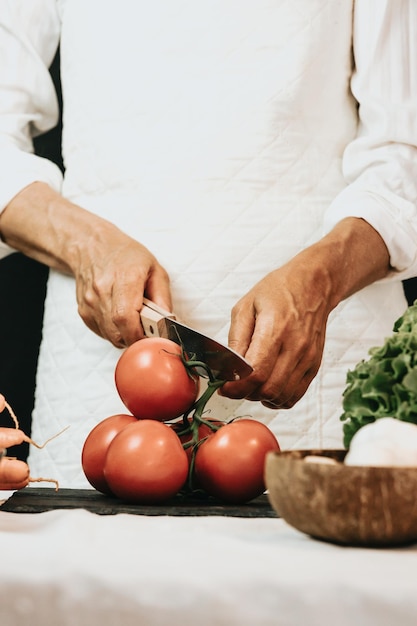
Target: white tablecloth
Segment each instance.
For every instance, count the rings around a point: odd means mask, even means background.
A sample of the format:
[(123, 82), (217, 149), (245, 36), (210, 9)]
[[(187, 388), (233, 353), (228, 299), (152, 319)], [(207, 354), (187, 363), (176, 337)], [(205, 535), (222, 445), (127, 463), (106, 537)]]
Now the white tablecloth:
[(315, 540), (293, 529), (280, 519), (263, 518), (142, 516), (130, 515), (100, 516), (81, 509), (61, 510), (32, 514), (19, 514), (4, 511), (0, 510), (0, 626), (163, 626), (167, 625), (180, 626), (336, 626), (414, 626), (417, 622), (417, 546), (393, 549), (364, 549), (340, 547)]

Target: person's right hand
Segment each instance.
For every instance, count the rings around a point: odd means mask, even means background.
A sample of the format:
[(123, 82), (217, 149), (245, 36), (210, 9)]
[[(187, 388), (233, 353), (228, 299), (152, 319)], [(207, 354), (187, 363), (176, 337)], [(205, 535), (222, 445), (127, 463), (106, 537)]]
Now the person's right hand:
[(108, 221), (88, 211), (64, 198), (45, 183), (36, 182), (29, 185), (12, 199), (0, 216), (1, 238), (11, 247), (51, 267), (73, 275), (76, 281), (76, 295), (79, 314), (89, 328), (118, 347), (125, 347), (142, 338), (143, 332), (139, 315), (144, 295), (166, 310), (171, 310), (172, 305), (168, 274), (149, 250)]
[(171, 310), (172, 303), (171, 299), (168, 274), (148, 249), (113, 226), (109, 224), (104, 228), (103, 235), (99, 242), (93, 242), (91, 246), (83, 247), (79, 253), (79, 261), (74, 270), (79, 314), (87, 326), (97, 334), (107, 339), (117, 347), (125, 347), (142, 338), (143, 332), (139, 315), (144, 295), (167, 310)]

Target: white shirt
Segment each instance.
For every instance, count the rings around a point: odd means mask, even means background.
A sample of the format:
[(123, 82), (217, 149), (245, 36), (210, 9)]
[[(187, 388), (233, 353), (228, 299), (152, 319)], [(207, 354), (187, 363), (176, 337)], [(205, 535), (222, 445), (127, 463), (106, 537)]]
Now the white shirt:
[[(346, 147), (343, 163), (343, 172), (348, 185), (335, 199), (326, 214), (326, 228), (347, 216), (363, 217), (381, 234), (389, 250), (392, 268), (402, 273), (396, 277), (405, 278), (417, 274), (417, 51), (417, 4), (412, 0), (356, 0), (354, 12), (354, 52), (355, 68), (350, 87), (359, 105), (359, 125), (357, 137)], [(2, 168), (0, 191), (0, 210), (20, 191), (35, 180), (44, 181), (60, 192), (63, 176), (54, 164), (33, 154), (32, 138), (57, 124), (58, 104), (48, 69), (59, 43), (60, 31), (59, 3), (54, 0), (0, 0), (0, 161)], [(13, 251), (2, 243), (1, 254), (5, 255)]]
[[(141, 2), (130, 0), (45, 0), (0, 2), (0, 157), (5, 174), (0, 185), (0, 206), (4, 206), (21, 188), (35, 180), (46, 180), (73, 202), (110, 220), (150, 249), (169, 273), (176, 315), (186, 323), (225, 343), (232, 305), (271, 269), (278, 267), (346, 215), (360, 215), (376, 226), (388, 243), (396, 280), (379, 282), (346, 299), (330, 314), (321, 368), (304, 397), (289, 411), (272, 411), (257, 403), (213, 396), (210, 413), (224, 419), (245, 415), (268, 423), (283, 447), (339, 447), (341, 443), (341, 396), (348, 371), (388, 334), (406, 305), (400, 279), (415, 272), (416, 226), (414, 201), (416, 194), (415, 129), (406, 113), (416, 95), (399, 100), (398, 94), (413, 94), (410, 66), (415, 61), (396, 63), (405, 46), (412, 46), (416, 10), (410, 1), (294, 0), (192, 0)], [(114, 387), (114, 367), (121, 352), (86, 328), (77, 312), (74, 278), (50, 270), (37, 375), (32, 437), (42, 442), (71, 423), (71, 428), (41, 451), (31, 450), (29, 459), (32, 475), (54, 476), (62, 486), (84, 486), (78, 455), (88, 431), (100, 420), (123, 409)], [(63, 99), (63, 132), (64, 180), (55, 166), (31, 154), (31, 134), (52, 127), (57, 120), (57, 104), (48, 68), (60, 40)], [(363, 113), (357, 138), (357, 106), (350, 90), (351, 85)], [(352, 76), (351, 36), (354, 35), (357, 72)]]

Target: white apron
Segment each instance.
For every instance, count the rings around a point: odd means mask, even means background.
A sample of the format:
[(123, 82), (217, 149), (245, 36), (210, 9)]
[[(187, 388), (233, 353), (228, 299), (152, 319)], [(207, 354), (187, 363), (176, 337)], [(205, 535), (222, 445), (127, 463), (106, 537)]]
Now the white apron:
[[(68, 0), (62, 3), (61, 71), (64, 101), (63, 147), (66, 170), (63, 192), (70, 200), (110, 220), (147, 246), (170, 273), (176, 313), (181, 320), (226, 343), (231, 306), (267, 273), (322, 236), (323, 212), (345, 184), (341, 174), (341, 158), (345, 145), (356, 135), (356, 106), (348, 90), (351, 70), (352, 0), (256, 0), (214, 0), (130, 2)], [(32, 475), (54, 476), (63, 487), (87, 487), (80, 463), (82, 445), (91, 427), (109, 415), (125, 411), (114, 386), (114, 369), (121, 352), (88, 330), (77, 314), (74, 280), (51, 270), (47, 293), (42, 344), (40, 351), (32, 437), (40, 442), (69, 425), (68, 430), (42, 450), (31, 450), (29, 461)], [(406, 305), (400, 283), (374, 284), (341, 304), (330, 316), (322, 367), (303, 399), (291, 410), (270, 411), (259, 404), (214, 397), (210, 403), (212, 415), (223, 419), (247, 414), (270, 425), (283, 448), (342, 447), (341, 403), (347, 370), (367, 355), (368, 347), (382, 343)]]

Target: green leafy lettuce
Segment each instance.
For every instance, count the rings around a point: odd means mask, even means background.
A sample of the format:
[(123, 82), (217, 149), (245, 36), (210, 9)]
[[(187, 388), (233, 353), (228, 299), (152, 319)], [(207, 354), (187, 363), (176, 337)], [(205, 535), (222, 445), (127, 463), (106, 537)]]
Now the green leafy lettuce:
[(346, 381), (347, 385), (343, 394), (343, 413), (340, 418), (343, 422), (344, 446), (349, 448), (352, 437), (363, 426), (383, 417), (391, 417), (417, 424), (417, 299), (394, 324), (392, 336), (386, 338), (383, 345), (369, 349), (370, 359), (359, 362), (354, 369), (348, 372)]

